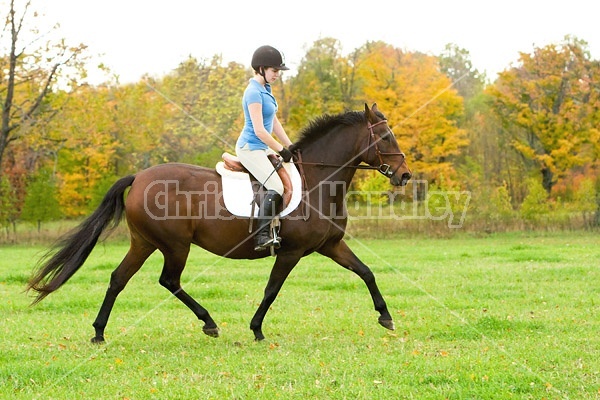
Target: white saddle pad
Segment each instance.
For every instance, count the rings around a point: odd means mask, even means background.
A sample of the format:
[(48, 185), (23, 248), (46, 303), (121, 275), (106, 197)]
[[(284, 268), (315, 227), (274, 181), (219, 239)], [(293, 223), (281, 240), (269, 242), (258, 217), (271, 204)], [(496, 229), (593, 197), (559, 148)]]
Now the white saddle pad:
[[(252, 204), (254, 200), (254, 195), (249, 173), (233, 171), (226, 169), (223, 162), (218, 162), (216, 166), (216, 171), (222, 176), (223, 196), (225, 205), (228, 211), (237, 216), (244, 217), (250, 217), (252, 210)], [(297, 167), (291, 162), (282, 164), (290, 176), (293, 190), (291, 199), (288, 205), (280, 214), (282, 217), (292, 212), (300, 203), (302, 196), (302, 181)], [(254, 207), (254, 217), (258, 216), (258, 207)]]

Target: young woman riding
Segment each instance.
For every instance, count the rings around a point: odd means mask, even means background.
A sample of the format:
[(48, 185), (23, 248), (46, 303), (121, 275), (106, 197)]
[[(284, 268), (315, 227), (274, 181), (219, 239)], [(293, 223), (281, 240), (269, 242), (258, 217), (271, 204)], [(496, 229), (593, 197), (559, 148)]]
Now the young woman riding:
[[(245, 90), (242, 100), (245, 122), (243, 129), (236, 143), (236, 153), (240, 161), (246, 168), (267, 190), (265, 195), (259, 207), (258, 222), (259, 229), (255, 237), (255, 251), (261, 251), (271, 246), (279, 246), (278, 238), (271, 237), (269, 226), (282, 204), (284, 187), (282, 182), (267, 155), (276, 153), (280, 155), (285, 163), (292, 159), (292, 154), (288, 148), (292, 143), (277, 117), (278, 104), (272, 93), (270, 85), (278, 79), (281, 71), (290, 69), (285, 65), (281, 52), (271, 46), (266, 45), (258, 48), (253, 54), (251, 65), (255, 73)], [(278, 141), (274, 139), (273, 134), (277, 137)]]

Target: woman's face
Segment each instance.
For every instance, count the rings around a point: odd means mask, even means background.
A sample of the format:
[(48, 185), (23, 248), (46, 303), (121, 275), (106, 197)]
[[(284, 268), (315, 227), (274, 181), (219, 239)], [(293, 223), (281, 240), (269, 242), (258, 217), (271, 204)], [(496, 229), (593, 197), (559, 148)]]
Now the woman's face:
[(266, 83), (272, 83), (276, 81), (279, 78), (280, 74), (280, 70), (277, 69), (272, 67), (268, 67), (265, 71), (265, 77)]

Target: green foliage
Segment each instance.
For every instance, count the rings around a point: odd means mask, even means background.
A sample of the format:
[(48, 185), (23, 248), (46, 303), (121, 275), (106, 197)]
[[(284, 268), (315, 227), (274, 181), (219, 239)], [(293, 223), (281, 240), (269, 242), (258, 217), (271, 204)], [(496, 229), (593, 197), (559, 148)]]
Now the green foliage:
[(351, 66), (348, 59), (341, 55), (341, 43), (337, 40), (330, 38), (323, 38), (314, 42), (312, 47), (308, 49), (305, 56), (299, 66), (297, 75), (289, 79), (286, 86), (289, 86), (284, 101), (288, 106), (284, 116), (291, 131), (297, 131), (304, 127), (310, 120), (327, 113), (334, 114), (353, 108), (352, 100), (355, 93), (350, 70)]
[(426, 204), (427, 211), (426, 215), (433, 220), (442, 220), (447, 223), (448, 227), (455, 228), (462, 228), (467, 212), (468, 212), (471, 199), (471, 193), (460, 189), (457, 185), (447, 181), (443, 176), (438, 179), (440, 183), (439, 185), (434, 184), (430, 184), (427, 191)]
[(495, 188), (490, 199), (490, 203), (493, 209), (491, 215), (491, 219), (501, 222), (510, 220), (514, 216), (514, 212), (510, 195), (506, 185), (504, 185), (499, 187)]
[(474, 232), (500, 232), (512, 230), (521, 226), (521, 219), (519, 213), (514, 211), (510, 194), (506, 184), (496, 187), (492, 187), (491, 184), (485, 184), (477, 185), (473, 183), (469, 185), (470, 190), (462, 192), (465, 199), (469, 194), (470, 197), (464, 223), (463, 228)]
[(46, 170), (42, 170), (32, 178), (27, 187), (27, 194), (25, 198), (23, 209), (21, 215), (22, 220), (36, 224), (39, 230), (43, 222), (59, 219), (62, 215), (60, 211), (59, 204), (57, 197), (58, 192), (56, 180), (52, 175), (51, 171)]
[[(575, 194), (575, 210), (580, 211), (587, 227), (598, 226), (598, 221), (597, 216), (599, 212), (600, 204), (600, 198), (594, 180), (586, 178), (580, 184)], [(593, 217), (593, 213), (596, 213), (596, 218)]]
[(0, 175), (0, 227), (6, 228), (12, 224), (15, 220), (18, 214), (18, 211), (16, 207), (16, 195), (9, 179), (7, 175)]
[(575, 209), (583, 213), (590, 213), (596, 211), (598, 206), (597, 201), (598, 194), (596, 190), (596, 185), (593, 179), (586, 178), (581, 182), (575, 194)]
[(101, 178), (97, 184), (93, 189), (91, 193), (90, 201), (87, 209), (87, 213), (91, 214), (100, 204), (108, 191), (112, 186), (120, 177), (108, 175)]
[(440, 68), (451, 80), (454, 87), (467, 103), (478, 96), (483, 91), (485, 83), (485, 75), (481, 74), (472, 64), (469, 53), (466, 49), (460, 48), (456, 45), (451, 43), (446, 45), (444, 51), (440, 54), (439, 59)]
[(538, 179), (529, 178), (527, 182), (527, 186), (529, 190), (522, 204), (521, 205), (520, 212), (523, 218), (528, 221), (538, 221), (550, 212), (550, 207), (548, 201), (548, 195), (541, 183)]
[(357, 180), (355, 187), (356, 186), (357, 191), (352, 192), (355, 197), (360, 201), (377, 205), (381, 205), (388, 204), (390, 200), (389, 192), (390, 190), (390, 186), (389, 179), (385, 177), (381, 174), (375, 171), (371, 171), (361, 174), (364, 178)]
[(190, 162), (197, 165), (204, 166), (210, 168), (214, 168), (218, 161), (222, 161), (222, 157), (223, 151), (219, 148), (214, 148), (205, 152), (196, 154), (194, 159), (190, 160)]
[(231, 63), (223, 66), (221, 57), (215, 56), (210, 62), (202, 61), (190, 58), (181, 63), (174, 71), (159, 81), (151, 83), (153, 90), (160, 94), (172, 110), (166, 124), (171, 131), (170, 140), (178, 145), (169, 150), (172, 155), (168, 161), (176, 161), (182, 159), (193, 160), (197, 154), (212, 151), (215, 147), (224, 151), (233, 151), (243, 123), (243, 115), (240, 103), (242, 95), (250, 75), (249, 71), (240, 63)]

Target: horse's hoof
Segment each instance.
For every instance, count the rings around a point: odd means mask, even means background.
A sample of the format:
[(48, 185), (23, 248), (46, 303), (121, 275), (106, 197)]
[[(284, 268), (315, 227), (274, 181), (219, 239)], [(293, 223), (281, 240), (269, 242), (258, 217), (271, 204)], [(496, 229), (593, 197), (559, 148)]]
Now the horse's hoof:
[(219, 331), (220, 331), (218, 327), (211, 328), (207, 328), (203, 327), (202, 329), (205, 334), (211, 337), (215, 338), (219, 337)]
[(379, 324), (387, 329), (392, 330), (392, 331), (395, 330), (395, 326), (393, 320), (389, 319), (379, 319)]
[(91, 339), (91, 343), (98, 344), (104, 344), (105, 342), (105, 340), (103, 336), (96, 336)]
[(254, 332), (255, 338), (255, 342), (259, 342), (265, 340), (265, 336), (260, 331), (256, 331)]

